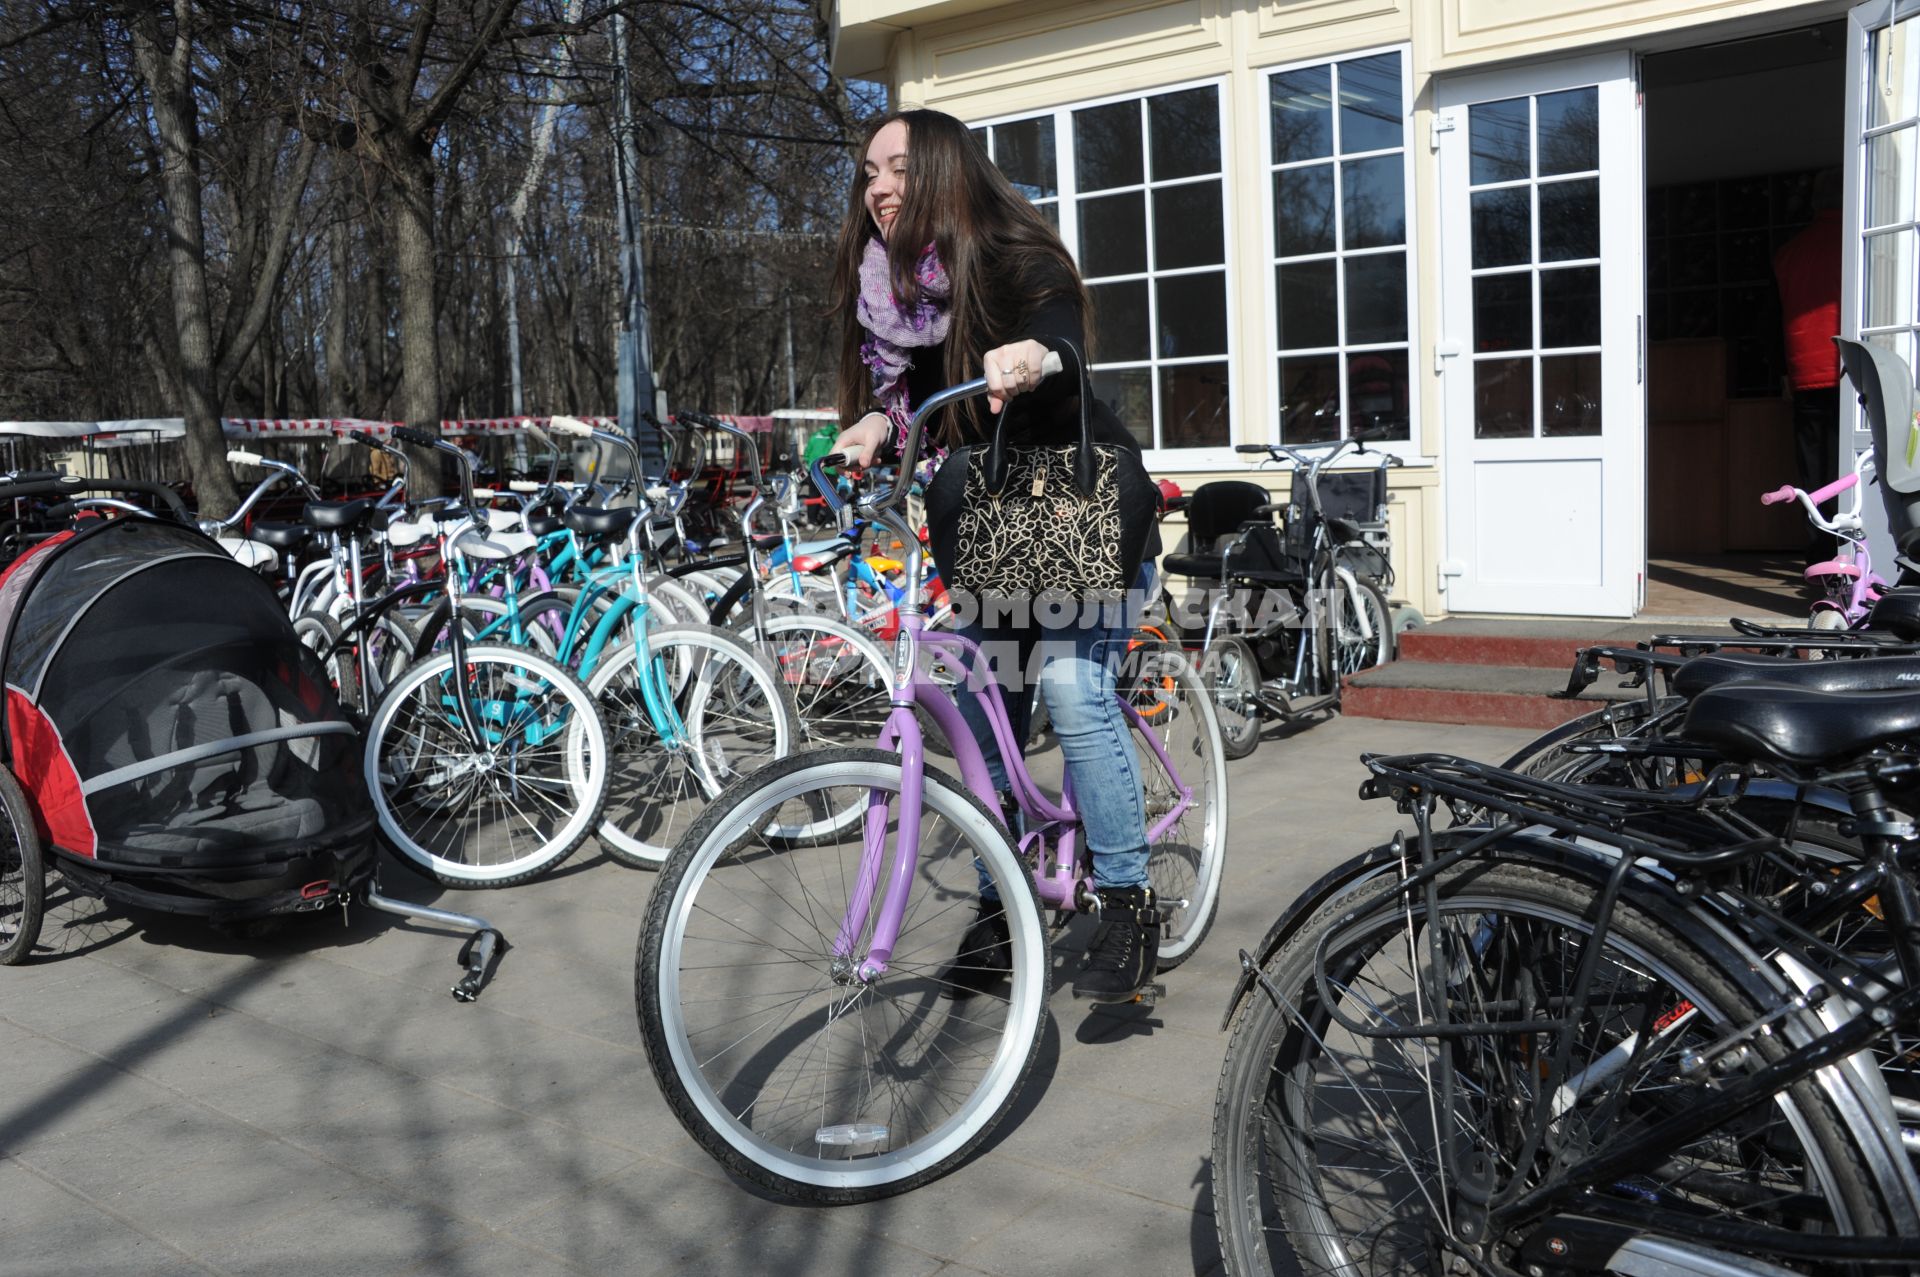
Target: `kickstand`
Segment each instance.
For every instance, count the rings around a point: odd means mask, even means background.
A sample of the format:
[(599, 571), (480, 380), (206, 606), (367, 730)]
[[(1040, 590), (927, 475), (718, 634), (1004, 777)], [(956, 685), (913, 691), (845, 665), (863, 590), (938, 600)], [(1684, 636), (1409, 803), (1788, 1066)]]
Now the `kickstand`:
[(377, 879), (369, 885), (365, 903), (371, 908), (407, 918), (472, 932), (458, 959), (466, 968), (465, 974), (450, 990), (452, 996), (459, 1002), (473, 1002), (489, 978), (498, 958), (508, 947), (502, 934), (483, 918), (412, 903), (381, 895)]

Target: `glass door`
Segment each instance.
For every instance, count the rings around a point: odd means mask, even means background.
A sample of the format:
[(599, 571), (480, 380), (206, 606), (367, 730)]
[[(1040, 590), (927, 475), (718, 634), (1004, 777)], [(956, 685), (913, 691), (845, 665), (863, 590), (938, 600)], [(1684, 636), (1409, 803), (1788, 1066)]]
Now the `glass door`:
[[(1843, 335), (1897, 354), (1910, 371), (1920, 364), (1920, 253), (1915, 252), (1920, 226), (1920, 36), (1920, 0), (1874, 0), (1851, 11), (1849, 26), (1846, 180), (1844, 223), (1850, 230), (1845, 241), (1841, 314)], [(1850, 469), (1856, 455), (1873, 447), (1867, 421), (1850, 393), (1841, 402), (1841, 473)], [(1869, 500), (1872, 554), (1877, 570), (1890, 577), (1894, 550), (1883, 507)], [(1890, 421), (1897, 438), (1907, 437)], [(1894, 495), (1882, 484), (1882, 496)]]
[(1640, 115), (1631, 57), (1623, 52), (1445, 80), (1437, 86), (1434, 143), (1439, 155), (1443, 337), (1435, 348), (1445, 407), (1443, 475), (1447, 542), (1443, 581), (1450, 611), (1631, 616), (1641, 601), (1645, 549), (1645, 416), (1642, 380), (1643, 216)]

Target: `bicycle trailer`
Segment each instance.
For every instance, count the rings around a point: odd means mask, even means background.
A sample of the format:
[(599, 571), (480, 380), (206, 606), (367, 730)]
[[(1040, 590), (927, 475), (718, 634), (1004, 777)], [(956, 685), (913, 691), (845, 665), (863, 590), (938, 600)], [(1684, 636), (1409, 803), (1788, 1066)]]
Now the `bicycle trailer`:
[(321, 908), (367, 885), (373, 870), (372, 813), (361, 780), (361, 742), (310, 652), (300, 644), (270, 585), (196, 530), (143, 518), (116, 518), (58, 534), (18, 559), (0, 577), (0, 667), (5, 680), (4, 755), (24, 791), (52, 863), (75, 889), (120, 904), (229, 921)]

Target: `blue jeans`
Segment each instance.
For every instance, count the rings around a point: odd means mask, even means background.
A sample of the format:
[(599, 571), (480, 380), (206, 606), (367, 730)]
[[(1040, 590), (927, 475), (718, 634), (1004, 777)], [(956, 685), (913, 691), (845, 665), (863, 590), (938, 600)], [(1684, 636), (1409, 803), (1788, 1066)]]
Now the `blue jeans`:
[[(1117, 671), (1131, 633), (1131, 625), (1092, 625), (1061, 629), (984, 627), (976, 621), (959, 632), (981, 646), (993, 678), (1000, 684), (1016, 742), (1026, 740), (1035, 684), (1044, 689), (1053, 729), (1060, 743), (1098, 888), (1121, 888), (1148, 885), (1145, 801), (1130, 729), (1116, 696)], [(978, 695), (963, 686), (957, 690), (957, 703), (982, 751), (995, 790), (1009, 790), (1007, 771)], [(983, 874), (983, 896), (993, 894)]]

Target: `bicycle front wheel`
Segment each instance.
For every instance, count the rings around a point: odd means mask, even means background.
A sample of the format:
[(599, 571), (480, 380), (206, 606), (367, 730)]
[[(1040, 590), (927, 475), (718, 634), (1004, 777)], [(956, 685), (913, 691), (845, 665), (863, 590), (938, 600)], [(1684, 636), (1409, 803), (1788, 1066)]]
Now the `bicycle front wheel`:
[[(1229, 1273), (1441, 1274), (1448, 1245), (1492, 1245), (1491, 1268), (1519, 1270), (1514, 1237), (1467, 1237), (1457, 1230), (1472, 1201), (1507, 1200), (1710, 1094), (1708, 1084), (1681, 1069), (1682, 1057), (1758, 1020), (1763, 1011), (1740, 974), (1721, 968), (1677, 932), (1623, 901), (1604, 935), (1594, 935), (1592, 882), (1534, 865), (1467, 862), (1442, 878), (1437, 914), (1419, 899), (1394, 901), (1395, 876), (1376, 877), (1324, 904), (1270, 960), (1236, 1016), (1216, 1100), (1213, 1139), (1215, 1220)], [(1582, 1204), (1632, 1212), (1640, 1227), (1691, 1235), (1728, 1221), (1817, 1233), (1872, 1233), (1886, 1227), (1885, 1201), (1843, 1119), (1813, 1081), (1801, 1083), (1639, 1171), (1591, 1188)], [(1377, 1037), (1366, 1031), (1431, 1022), (1442, 1005), (1454, 1026), (1568, 1022), (1571, 1044), (1558, 1031), (1489, 1030), (1450, 1037)], [(1722, 1080), (1761, 1067), (1786, 1051), (1785, 1032), (1757, 1036)], [(1594, 970), (1584, 1006), (1569, 1006), (1577, 974), (1589, 957)], [(1569, 1049), (1567, 1081), (1546, 1095), (1549, 1063)], [(1452, 1171), (1468, 1166), (1484, 1181), (1465, 1188)], [(1529, 1141), (1535, 1117), (1551, 1118), (1543, 1141)]]
[(380, 700), (368, 727), (364, 769), (381, 836), (407, 862), (448, 887), (466, 888), (505, 886), (529, 880), (564, 860), (590, 833), (606, 800), (609, 752), (606, 731), (593, 698), (579, 681), (556, 663), (525, 649), (478, 643), (465, 649), (464, 663), (456, 668), (452, 651), (434, 653), (404, 671)]
[(1169, 971), (1194, 954), (1210, 929), (1218, 909), (1227, 838), (1227, 757), (1210, 692), (1181, 649), (1145, 643), (1129, 651), (1127, 676), (1120, 684), (1139, 718), (1132, 731), (1150, 832), (1179, 805), (1182, 785), (1191, 790), (1191, 802), (1150, 845), (1147, 871), (1165, 918), (1165, 930), (1158, 954), (1157, 971)]
[[(949, 1172), (981, 1145), (1012, 1103), (1037, 1054), (1050, 979), (1047, 944), (1033, 885), (994, 814), (942, 773), (924, 771), (918, 847), (897, 942), (878, 976), (860, 978), (871, 944), (904, 814), (900, 757), (877, 750), (840, 748), (809, 752), (773, 764), (711, 805), (675, 850), (652, 894), (637, 956), (636, 989), (643, 1040), (667, 1101), (694, 1139), (727, 1168), (769, 1189), (803, 1200), (846, 1204), (901, 1193)], [(971, 996), (954, 998), (956, 968), (977, 957), (961, 947), (975, 918), (983, 871), (1003, 904), (1009, 939), (1007, 975)], [(816, 839), (801, 849), (771, 840), (764, 831), (858, 803), (866, 815), (836, 840)]]

